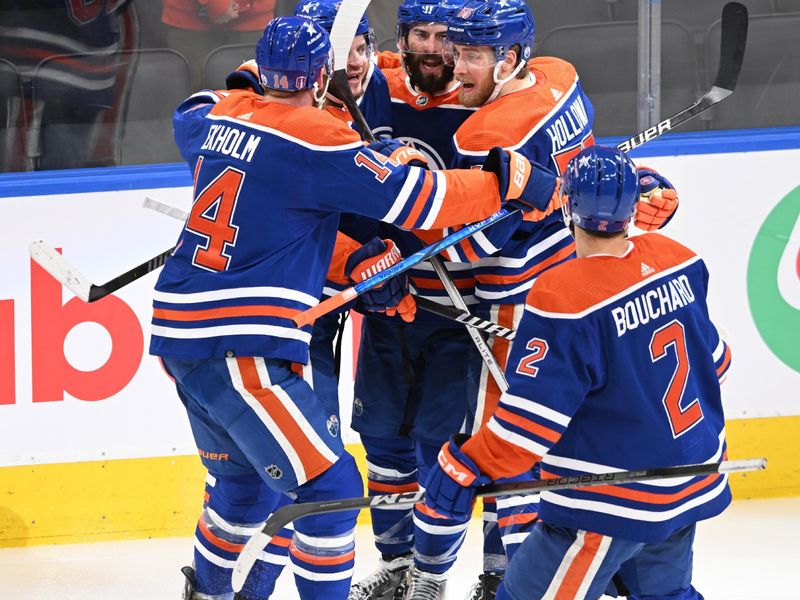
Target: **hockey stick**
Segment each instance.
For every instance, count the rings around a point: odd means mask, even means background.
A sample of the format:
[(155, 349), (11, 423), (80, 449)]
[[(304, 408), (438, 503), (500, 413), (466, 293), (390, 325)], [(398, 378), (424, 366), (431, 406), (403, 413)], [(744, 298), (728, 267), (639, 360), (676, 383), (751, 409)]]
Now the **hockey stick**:
[(351, 46), (361, 19), (370, 3), (370, 0), (343, 0), (338, 8), (330, 34), (330, 38), (334, 57), (334, 72), (332, 81), (337, 97), (346, 105), (358, 128), (363, 139), (374, 143), (375, 138), (369, 126), (364, 118), (350, 89), (347, 78), (346, 67)]
[[(731, 2), (723, 7), (720, 63), (714, 84), (709, 92), (691, 106), (622, 142), (618, 147), (626, 152), (658, 137), (720, 102), (733, 92), (743, 60), (747, 31), (747, 10), (741, 3)], [(161, 267), (174, 248), (165, 251), (155, 257), (101, 285), (93, 285), (75, 268), (43, 241), (31, 243), (29, 250), (32, 258), (55, 278), (86, 302), (91, 302), (101, 298)], [(364, 291), (382, 283), (386, 279), (380, 279), (356, 292), (349, 288), (341, 293), (348, 297), (344, 300), (340, 298), (328, 305), (329, 309), (316, 311), (310, 321), (342, 305)], [(443, 246), (437, 242), (438, 252), (511, 214), (504, 209), (475, 225), (482, 225), (477, 228), (470, 227), (469, 233)], [(399, 270), (392, 272), (392, 276), (398, 274)], [(411, 268), (418, 260), (405, 268)]]
[(313, 323), (316, 319), (337, 309), (364, 292), (380, 285), (389, 279), (428, 259), (433, 256), (490, 225), (500, 221), (516, 211), (509, 211), (502, 207), (500, 210), (481, 221), (468, 225), (457, 231), (428, 246), (423, 248), (392, 266), (380, 272), (366, 280), (348, 288), (321, 302), (317, 305), (298, 314), (292, 320), (298, 328)]
[[(666, 479), (765, 470), (768, 462), (765, 458), (751, 459), (625, 471), (489, 485), (477, 488), (475, 496), (497, 496), (554, 491), (603, 485), (616, 485)], [(240, 591), (253, 565), (274, 536), (289, 523), (308, 515), (371, 508), (384, 508), (411, 505), (424, 500), (425, 491), (420, 491), (327, 501), (312, 502), (286, 505), (274, 512), (265, 523), (261, 531), (250, 538), (237, 559), (232, 576), (233, 591)]]
[[(338, 9), (331, 33), (335, 64), (340, 63), (340, 58), (348, 56), (358, 23), (369, 4), (369, 0), (343, 0)], [(370, 143), (377, 141), (353, 95), (347, 80), (345, 59), (345, 68), (337, 68), (333, 77), (335, 96), (344, 103), (360, 131), (362, 139)], [(501, 391), (505, 391), (509, 387), (502, 371), (481, 332), (466, 325), (468, 334)], [(469, 310), (458, 289), (449, 274), (441, 257), (437, 253), (428, 258), (451, 301), (456, 308), (469, 313)], [(352, 33), (350, 37), (345, 36)]]
[(420, 296), (414, 295), (417, 306), (427, 311), (451, 320), (457, 321), (466, 325), (466, 326), (480, 330), (488, 334), (510, 340), (515, 338), (515, 330), (507, 328), (489, 320), (482, 319), (467, 311), (460, 310), (451, 306), (447, 306)]
[[(444, 305), (413, 293), (412, 294), (418, 307), (422, 309), (447, 319), (459, 322), (476, 329), (483, 331), (488, 334), (513, 340), (515, 336), (515, 331), (500, 325), (492, 321), (480, 318), (467, 311), (459, 310), (453, 307)], [(189, 214), (181, 209), (146, 196), (143, 207), (184, 222), (188, 218)]]
[(732, 94), (735, 88), (744, 57), (748, 27), (748, 10), (742, 3), (730, 2), (723, 7), (721, 22), (721, 38), (720, 61), (714, 82), (710, 90), (700, 99), (689, 107), (624, 141), (617, 146), (621, 150), (628, 152), (657, 137), (712, 107)]
[[(503, 371), (487, 344), (483, 335), (479, 330), (466, 326), (467, 332), (500, 391), (505, 392), (509, 387)], [(456, 309), (469, 313), (468, 307), (455, 284), (449, 275), (441, 258), (438, 254), (431, 257), (430, 261), (445, 290)]]
[(55, 279), (70, 290), (75, 296), (88, 303), (101, 299), (132, 282), (161, 267), (173, 251), (174, 247), (169, 249), (126, 272), (113, 278), (106, 283), (98, 285), (94, 284), (51, 246), (42, 240), (32, 242), (29, 246), (29, 253), (32, 259), (43, 268)]
[[(732, 93), (736, 84), (744, 55), (747, 31), (747, 10), (741, 3), (731, 2), (723, 7), (720, 63), (714, 85), (709, 92), (691, 106), (622, 142), (616, 147), (627, 152), (658, 137), (720, 102)], [(433, 255), (497, 221), (492, 218), (504, 212), (503, 217), (508, 216), (509, 212), (502, 208), (501, 211), (478, 223), (468, 226), (469, 230), (466, 236), (452, 239), (458, 233), (465, 232), (467, 228), (461, 230), (410, 257), (386, 271), (382, 271), (369, 279), (345, 290), (314, 307), (295, 317), (294, 322), (299, 326), (309, 324), (319, 317), (338, 308), (365, 291), (382, 284), (388, 279), (428, 258), (427, 254), (431, 248), (436, 247)], [(421, 252), (427, 255), (418, 260), (414, 258)]]

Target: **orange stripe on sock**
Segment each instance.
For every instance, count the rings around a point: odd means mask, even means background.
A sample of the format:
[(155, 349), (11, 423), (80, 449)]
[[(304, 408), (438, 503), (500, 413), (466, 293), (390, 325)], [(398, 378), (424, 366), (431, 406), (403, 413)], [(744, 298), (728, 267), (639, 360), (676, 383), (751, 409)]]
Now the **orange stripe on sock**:
[(326, 566), (342, 564), (355, 559), (355, 550), (339, 555), (331, 556), (315, 556), (298, 549), (293, 542), (289, 547), (289, 552), (298, 559), (311, 564)]
[(198, 526), (204, 537), (213, 545), (225, 551), (235, 553), (240, 553), (244, 545), (231, 543), (224, 540), (213, 534), (208, 528), (202, 518), (198, 522)]
[(415, 482), (403, 484), (392, 484), (380, 483), (372, 481), (368, 481), (367, 487), (371, 491), (387, 493), (401, 493), (418, 491), (419, 487), (418, 483)]
[(291, 539), (284, 537), (276, 536), (271, 539), (270, 545), (273, 545), (283, 547), (287, 547), (291, 544)]

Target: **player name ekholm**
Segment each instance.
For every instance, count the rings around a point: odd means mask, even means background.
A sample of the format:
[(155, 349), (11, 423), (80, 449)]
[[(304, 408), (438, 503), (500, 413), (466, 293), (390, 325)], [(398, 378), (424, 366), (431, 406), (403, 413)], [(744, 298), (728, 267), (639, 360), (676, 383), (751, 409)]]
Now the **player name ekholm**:
[(618, 337), (638, 327), (694, 302), (695, 296), (686, 275), (681, 275), (676, 278), (671, 279), (655, 288), (647, 291), (626, 302), (621, 306), (612, 309), (611, 313), (615, 323)]
[(238, 129), (224, 125), (211, 125), (205, 141), (200, 149), (221, 153), (246, 162), (251, 162), (254, 154), (261, 140), (260, 136), (246, 133)]

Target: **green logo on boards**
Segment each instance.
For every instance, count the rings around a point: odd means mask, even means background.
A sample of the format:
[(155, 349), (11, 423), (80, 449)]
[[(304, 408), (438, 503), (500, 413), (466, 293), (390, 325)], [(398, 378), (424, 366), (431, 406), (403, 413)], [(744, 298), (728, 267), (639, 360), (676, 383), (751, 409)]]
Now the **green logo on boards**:
[(779, 202), (769, 214), (758, 232), (750, 254), (747, 273), (748, 300), (755, 324), (762, 338), (773, 353), (784, 363), (795, 371), (800, 372), (800, 185)]

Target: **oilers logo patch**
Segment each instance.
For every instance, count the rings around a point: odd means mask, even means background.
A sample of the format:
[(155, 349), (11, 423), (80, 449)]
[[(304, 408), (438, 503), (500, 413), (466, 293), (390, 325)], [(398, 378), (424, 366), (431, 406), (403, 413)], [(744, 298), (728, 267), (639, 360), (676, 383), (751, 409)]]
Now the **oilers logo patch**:
[(282, 476), (282, 471), (277, 465), (273, 464), (265, 467), (265, 471), (274, 479), (280, 479)]
[(340, 424), (338, 419), (336, 415), (331, 415), (327, 420), (327, 427), (328, 431), (332, 437), (337, 437), (339, 433), (340, 429)]
[(465, 7), (460, 10), (458, 14), (458, 18), (467, 19), (471, 17), (475, 10), (475, 8), (471, 7)]
[(356, 416), (361, 416), (363, 413), (363, 405), (362, 401), (358, 398), (355, 398), (353, 404), (353, 414)]

